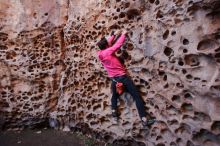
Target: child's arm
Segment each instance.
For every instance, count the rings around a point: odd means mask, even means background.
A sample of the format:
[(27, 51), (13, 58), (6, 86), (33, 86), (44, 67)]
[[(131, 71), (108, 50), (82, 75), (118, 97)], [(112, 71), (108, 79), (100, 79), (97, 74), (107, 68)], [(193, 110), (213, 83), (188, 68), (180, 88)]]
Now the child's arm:
[(122, 34), (113, 46), (108, 48), (104, 50), (103, 50), (102, 54), (103, 52), (103, 56), (111, 55), (112, 54), (116, 51), (121, 47), (125, 40), (125, 36), (126, 38), (125, 34)]
[(111, 36), (107, 41), (111, 44), (115, 37), (115, 35), (111, 35)]

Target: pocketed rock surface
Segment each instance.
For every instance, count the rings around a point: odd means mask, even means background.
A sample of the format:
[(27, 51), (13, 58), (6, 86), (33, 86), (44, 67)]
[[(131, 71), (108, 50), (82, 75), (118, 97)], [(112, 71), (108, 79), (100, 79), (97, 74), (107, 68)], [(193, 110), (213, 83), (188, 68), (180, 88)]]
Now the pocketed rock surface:
[[(122, 143), (126, 140), (133, 140), (149, 146), (192, 146), (196, 145), (209, 146), (220, 146), (220, 20), (220, 0), (94, 0), (31, 0), (23, 0), (19, 1), (9, 0), (0, 0), (0, 112), (0, 125), (2, 129), (20, 129), (37, 124), (49, 119), (55, 128), (75, 127), (85, 125), (92, 131), (98, 133), (107, 142), (117, 142)], [(129, 74), (140, 91), (142, 97), (146, 103), (147, 111), (159, 121), (151, 126), (148, 132), (142, 128), (134, 102), (129, 102), (122, 96), (119, 107), (121, 115), (118, 125), (113, 124), (110, 109), (110, 101), (111, 95), (110, 86), (111, 82), (96, 55), (97, 48), (96, 43), (103, 35), (109, 36), (113, 30), (128, 28), (128, 37), (122, 51), (117, 52), (117, 55), (126, 55), (125, 62)]]

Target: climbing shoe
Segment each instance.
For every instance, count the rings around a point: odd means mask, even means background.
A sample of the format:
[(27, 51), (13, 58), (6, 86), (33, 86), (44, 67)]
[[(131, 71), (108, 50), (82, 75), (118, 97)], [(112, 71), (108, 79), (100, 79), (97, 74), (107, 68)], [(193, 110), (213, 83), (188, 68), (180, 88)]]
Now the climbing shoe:
[(117, 111), (118, 110), (112, 110), (112, 114), (113, 124), (118, 124), (118, 122), (119, 118), (118, 120), (119, 115)]
[(117, 118), (118, 116), (119, 118), (119, 115), (117, 111), (118, 110), (112, 110), (112, 116)]
[(146, 126), (150, 126), (156, 122), (156, 119), (151, 119), (147, 120), (146, 118), (142, 118), (141, 121), (142, 121), (142, 125), (145, 127)]

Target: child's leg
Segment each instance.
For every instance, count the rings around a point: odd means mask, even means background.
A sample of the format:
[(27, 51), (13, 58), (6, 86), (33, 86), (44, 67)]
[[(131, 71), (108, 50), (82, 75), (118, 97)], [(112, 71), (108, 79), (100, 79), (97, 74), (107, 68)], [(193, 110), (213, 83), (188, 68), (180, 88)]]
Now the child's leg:
[(113, 80), (112, 82), (112, 85), (111, 86), (112, 92), (111, 105), (112, 110), (116, 110), (117, 112), (117, 101), (119, 97), (119, 95), (116, 91), (116, 84)]
[(129, 92), (135, 101), (136, 105), (140, 118), (145, 117), (146, 117), (146, 113), (143, 100), (142, 100), (141, 96), (140, 96), (138, 91), (135, 86), (133, 82), (127, 77), (127, 78), (123, 80), (125, 85), (126, 90)]

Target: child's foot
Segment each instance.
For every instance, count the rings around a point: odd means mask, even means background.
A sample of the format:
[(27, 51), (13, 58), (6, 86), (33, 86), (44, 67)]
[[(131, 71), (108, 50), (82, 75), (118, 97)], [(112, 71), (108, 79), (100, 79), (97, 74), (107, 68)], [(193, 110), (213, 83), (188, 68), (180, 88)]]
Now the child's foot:
[(118, 118), (116, 117), (111, 118), (113, 119), (112, 122), (113, 120), (112, 124), (118, 124)]
[(119, 115), (117, 111), (118, 110), (112, 110), (113, 124), (118, 124), (118, 119)]
[(156, 119), (149, 119), (148, 121), (146, 117), (142, 117), (141, 122), (142, 120), (142, 124), (145, 128), (145, 126), (149, 126), (155, 123), (156, 121)]
[(119, 115), (117, 111), (118, 110), (114, 110), (113, 108), (112, 112), (112, 116), (115, 117), (119, 117)]

